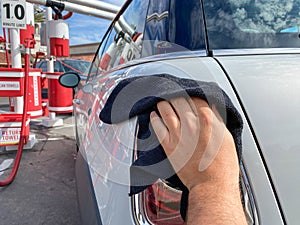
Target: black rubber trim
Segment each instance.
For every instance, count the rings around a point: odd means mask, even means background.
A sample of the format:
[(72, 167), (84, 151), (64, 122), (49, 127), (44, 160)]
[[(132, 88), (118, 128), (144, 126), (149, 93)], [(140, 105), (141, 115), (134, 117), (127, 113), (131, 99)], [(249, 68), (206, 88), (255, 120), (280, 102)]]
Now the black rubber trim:
[(218, 64), (226, 76), (226, 77), (230, 84), (237, 98), (242, 110), (245, 117), (248, 125), (250, 129), (252, 136), (253, 137), (259, 153), (261, 158), (268, 177), (278, 206), (281, 216), (282, 219), (284, 224), (287, 224), (285, 217), (284, 211), (283, 210), (274, 184), (273, 183), (272, 179), (271, 174), (267, 166), (267, 164), (264, 158), (261, 147), (257, 138), (255, 134), (254, 129), (252, 126), (251, 121), (248, 115), (241, 99), (238, 94), (238, 92), (233, 83), (233, 82), (225, 69), (221, 63), (217, 58), (213, 57), (213, 58)]
[(46, 7), (50, 7), (52, 8), (54, 7), (58, 9), (59, 10), (63, 11), (65, 7), (65, 4), (61, 2), (54, 2), (50, 0), (47, 0), (45, 5)]
[(201, 0), (202, 16), (203, 16), (202, 20), (203, 18), (203, 23), (205, 34), (205, 35), (206, 51), (208, 56), (212, 56), (212, 51), (210, 49), (210, 45), (209, 41), (208, 32), (206, 24), (207, 24), (206, 22), (206, 18), (205, 13), (204, 4), (203, 0)]

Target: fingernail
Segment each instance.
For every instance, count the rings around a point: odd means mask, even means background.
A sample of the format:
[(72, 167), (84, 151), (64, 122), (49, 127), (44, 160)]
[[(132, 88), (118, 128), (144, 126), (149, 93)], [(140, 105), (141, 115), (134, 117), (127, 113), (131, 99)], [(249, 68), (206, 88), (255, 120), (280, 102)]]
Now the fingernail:
[(150, 114), (151, 119), (152, 118), (157, 117), (157, 115), (155, 111), (152, 111)]

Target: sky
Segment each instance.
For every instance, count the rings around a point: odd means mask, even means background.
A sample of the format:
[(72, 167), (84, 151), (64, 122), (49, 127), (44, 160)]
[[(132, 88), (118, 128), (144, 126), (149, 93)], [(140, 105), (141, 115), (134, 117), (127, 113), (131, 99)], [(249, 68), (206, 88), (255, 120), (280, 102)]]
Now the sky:
[[(71, 18), (65, 21), (68, 22), (69, 26), (70, 41), (70, 45), (74, 45), (85, 44), (91, 43), (100, 42), (106, 30), (110, 24), (110, 21), (108, 20), (103, 19), (85, 15), (74, 13)], [(105, 2), (113, 4), (118, 6), (122, 6), (124, 4), (125, 0), (102, 0), (102, 2)], [(4, 35), (3, 34), (2, 32), (2, 28), (1, 26), (0, 36)]]
[[(91, 43), (100, 42), (100, 41), (109, 25), (110, 25), (110, 21), (103, 19), (93, 17), (74, 13), (72, 17), (70, 19), (66, 20), (69, 24), (70, 34), (70, 45), (76, 45), (80, 44)], [(124, 2), (124, 0), (101, 0), (104, 2), (110, 3), (115, 5), (122, 6)]]

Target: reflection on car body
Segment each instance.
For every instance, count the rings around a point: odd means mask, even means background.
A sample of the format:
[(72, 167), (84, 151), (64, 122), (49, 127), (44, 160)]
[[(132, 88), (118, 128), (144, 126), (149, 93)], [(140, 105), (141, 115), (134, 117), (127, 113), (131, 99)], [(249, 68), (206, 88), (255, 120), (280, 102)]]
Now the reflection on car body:
[[(136, 120), (131, 120), (122, 124), (108, 125), (99, 120), (99, 114), (111, 92), (118, 82), (126, 77), (167, 73), (179, 77), (205, 81), (215, 81), (226, 92), (243, 117), (245, 126), (243, 132), (243, 157), (241, 168), (244, 204), (249, 224), (297, 224), (299, 217), (297, 208), (300, 200), (298, 188), (300, 183), (298, 172), (300, 155), (298, 149), (300, 145), (299, 138), (300, 124), (297, 118), (300, 113), (299, 91), (300, 79), (300, 44), (299, 33), (300, 21), (299, 12), (300, 0), (269, 1), (231, 0), (226, 1), (212, 0), (192, 0), (188, 1), (176, 0), (128, 0), (120, 12), (118, 18), (131, 27), (131, 33), (122, 28), (122, 32), (114, 26), (121, 23), (114, 20), (104, 37), (93, 61), (93, 70), (89, 73), (85, 86), (89, 85), (89, 91), (83, 91), (84, 87), (78, 91), (77, 96), (84, 104), (75, 105), (75, 120), (77, 124), (77, 144), (80, 150), (77, 165), (77, 179), (79, 199), (83, 224), (183, 224), (179, 212), (180, 192), (162, 179), (139, 195), (128, 197), (130, 166), (137, 154), (135, 146)], [(87, 173), (89, 182), (82, 182)]]

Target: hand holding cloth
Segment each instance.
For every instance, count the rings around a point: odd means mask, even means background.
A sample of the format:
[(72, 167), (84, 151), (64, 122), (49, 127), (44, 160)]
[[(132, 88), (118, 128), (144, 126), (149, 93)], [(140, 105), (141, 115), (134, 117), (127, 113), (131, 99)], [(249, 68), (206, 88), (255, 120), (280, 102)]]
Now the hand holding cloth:
[(197, 81), (190, 79), (179, 78), (168, 74), (158, 74), (160, 75), (130, 77), (119, 82), (112, 92), (100, 114), (100, 119), (104, 122), (110, 124), (116, 124), (137, 116), (138, 125), (137, 142), (137, 158), (133, 163), (130, 169), (130, 195), (139, 193), (157, 181), (159, 178), (167, 180), (171, 185), (182, 190), (181, 207), (181, 215), (185, 219), (188, 200), (188, 190), (183, 184), (176, 174), (167, 158), (165, 153), (156, 136), (150, 123), (150, 112), (155, 111), (158, 113), (156, 106), (158, 102), (165, 100), (167, 101), (173, 98), (182, 97), (188, 98), (191, 97), (197, 97), (206, 101), (210, 106), (215, 105), (223, 120), (233, 137), (239, 159), (241, 159), (242, 149), (241, 135), (243, 127), (242, 119), (239, 113), (225, 92), (214, 82), (209, 82)]

